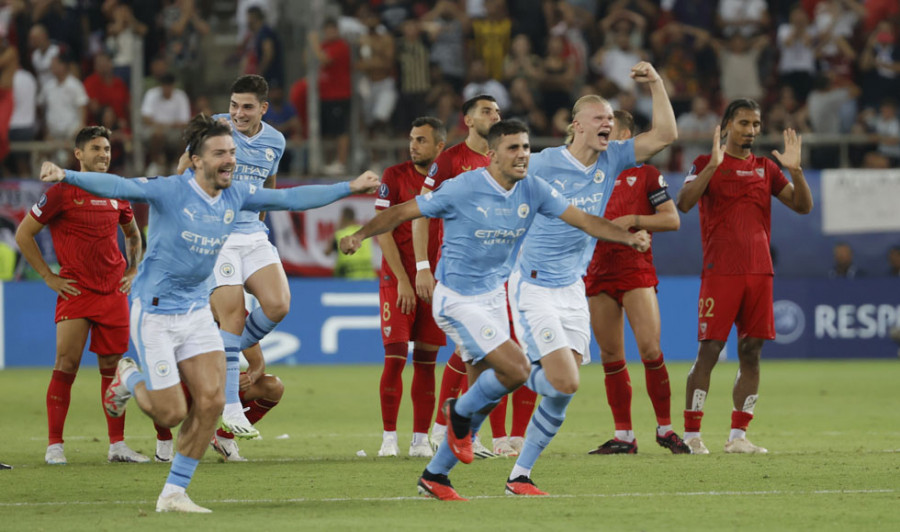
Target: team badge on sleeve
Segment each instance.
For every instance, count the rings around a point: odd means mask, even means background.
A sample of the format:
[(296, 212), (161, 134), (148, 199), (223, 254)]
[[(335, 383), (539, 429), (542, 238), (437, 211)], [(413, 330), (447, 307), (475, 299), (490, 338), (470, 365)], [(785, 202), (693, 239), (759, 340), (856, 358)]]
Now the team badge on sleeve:
[(438, 164), (434, 161), (428, 170), (427, 177), (432, 178), (437, 174), (438, 170)]
[(389, 188), (387, 184), (385, 183), (381, 183), (378, 190), (378, 197), (381, 198), (387, 198), (389, 194)]
[(41, 198), (39, 200), (32, 208), (32, 212), (37, 216), (42, 216), (42, 209), (47, 203), (48, 199), (46, 194), (42, 194)]

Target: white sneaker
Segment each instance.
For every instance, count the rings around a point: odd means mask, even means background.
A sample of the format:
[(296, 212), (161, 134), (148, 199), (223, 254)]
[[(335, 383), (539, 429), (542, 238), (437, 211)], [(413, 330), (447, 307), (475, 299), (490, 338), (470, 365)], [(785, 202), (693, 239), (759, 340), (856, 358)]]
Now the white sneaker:
[(724, 451), (728, 453), (755, 454), (765, 454), (769, 452), (766, 448), (755, 445), (745, 438), (739, 438), (727, 442), (724, 447)]
[(248, 460), (239, 454), (239, 449), (235, 439), (221, 437), (216, 433), (211, 440), (210, 444), (215, 451), (221, 455), (221, 460), (224, 462), (245, 462)]
[(430, 440), (431, 448), (436, 453), (440, 445), (446, 437), (446, 426), (434, 425), (431, 432)]
[(225, 431), (230, 432), (237, 438), (247, 439), (251, 439), (259, 436), (259, 432), (246, 418), (242, 405), (238, 404), (226, 404), (222, 416), (220, 425)]
[(525, 443), (525, 438), (520, 436), (518, 437), (509, 437), (509, 444), (517, 453), (521, 454), (523, 448)]
[(493, 439), (493, 451), (496, 455), (504, 457), (516, 457), (520, 453), (513, 448), (508, 437), (502, 437)]
[(62, 443), (48, 445), (45, 455), (45, 462), (50, 465), (67, 465), (67, 460), (64, 454), (63, 445)]
[(409, 457), (425, 457), (429, 458), (433, 457), (434, 453), (430, 444), (427, 439), (426, 439), (417, 444), (411, 443), (409, 449)]
[(700, 437), (695, 437), (683, 441), (691, 448), (691, 454), (709, 454), (709, 451), (705, 445)]
[(128, 377), (139, 369), (135, 361), (129, 357), (124, 357), (119, 360), (115, 376), (104, 394), (103, 405), (107, 413), (112, 417), (121, 417), (125, 412), (127, 400), (132, 396), (126, 385)]
[(166, 496), (160, 496), (157, 501), (156, 512), (173, 512), (196, 513), (212, 513), (212, 511), (196, 504), (190, 499), (186, 493), (173, 493)]
[(108, 461), (111, 462), (136, 463), (146, 463), (150, 462), (150, 458), (129, 448), (123, 440), (110, 445), (108, 453)]
[(174, 457), (174, 440), (170, 439), (171, 440), (157, 440), (156, 445), (155, 461), (161, 463), (170, 463)]
[(472, 444), (472, 448), (473, 454), (476, 458), (484, 459), (488, 459), (497, 457), (497, 455), (492, 452), (488, 449), (482, 444), (478, 435), (473, 438)]
[(382, 457), (393, 457), (398, 456), (399, 452), (399, 448), (397, 438), (396, 436), (384, 436), (382, 444), (377, 456)]

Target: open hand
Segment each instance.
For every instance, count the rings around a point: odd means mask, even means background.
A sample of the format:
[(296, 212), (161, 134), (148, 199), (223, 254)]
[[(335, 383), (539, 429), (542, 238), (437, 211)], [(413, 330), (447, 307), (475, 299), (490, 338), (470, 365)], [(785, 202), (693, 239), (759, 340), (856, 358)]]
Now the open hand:
[(797, 133), (794, 129), (789, 128), (783, 131), (785, 148), (783, 153), (773, 150), (771, 154), (778, 160), (781, 165), (789, 170), (796, 170), (800, 168), (801, 160), (802, 136)]

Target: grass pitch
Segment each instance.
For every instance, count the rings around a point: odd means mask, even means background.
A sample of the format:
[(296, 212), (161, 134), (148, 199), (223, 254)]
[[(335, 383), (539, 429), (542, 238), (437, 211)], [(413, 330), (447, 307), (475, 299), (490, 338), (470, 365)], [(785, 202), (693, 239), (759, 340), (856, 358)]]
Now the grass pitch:
[[(50, 369), (0, 371), (0, 460), (16, 468), (0, 472), (0, 530), (415, 530), (896, 530), (900, 525), (900, 430), (897, 413), (900, 365), (895, 361), (798, 362), (764, 362), (760, 402), (749, 434), (753, 441), (770, 449), (766, 456), (727, 456), (721, 451), (730, 427), (730, 391), (737, 365), (723, 362), (716, 368), (704, 419), (704, 439), (712, 453), (708, 456), (673, 456), (655, 444), (653, 417), (639, 362), (630, 365), (634, 393), (633, 412), (640, 453), (633, 456), (589, 456), (585, 453), (612, 436), (612, 422), (605, 398), (602, 367), (597, 363), (583, 368), (581, 389), (569, 409), (565, 426), (534, 468), (533, 479), (552, 497), (523, 499), (503, 496), (503, 486), (514, 460), (498, 459), (457, 466), (450, 476), (458, 490), (470, 503), (444, 503), (416, 496), (415, 483), (427, 459), (375, 458), (381, 438), (378, 386), (381, 366), (271, 367), (287, 385), (284, 401), (259, 424), (264, 440), (240, 443), (248, 463), (218, 463), (214, 451), (207, 452), (188, 491), (196, 502), (215, 511), (208, 515), (155, 514), (155, 500), (169, 470), (165, 464), (107, 464), (106, 428), (99, 401), (99, 375), (94, 367), (84, 367), (75, 383), (65, 435), (68, 466), (47, 466), (42, 462), (46, 443), (45, 395)], [(131, 405), (125, 439), (134, 448), (152, 456), (155, 443), (151, 422)], [(673, 421), (679, 433), (687, 364), (669, 364), (673, 393)], [(402, 455), (411, 432), (408, 368), (399, 426)], [(490, 430), (486, 422), (482, 437), (487, 443)]]

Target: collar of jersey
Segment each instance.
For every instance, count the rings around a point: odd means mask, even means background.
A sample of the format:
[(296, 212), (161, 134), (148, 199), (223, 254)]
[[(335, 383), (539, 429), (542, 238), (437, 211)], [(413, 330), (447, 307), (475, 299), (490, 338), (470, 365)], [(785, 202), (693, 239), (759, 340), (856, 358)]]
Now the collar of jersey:
[(511, 196), (516, 189), (520, 182), (516, 182), (512, 188), (508, 190), (505, 189), (497, 183), (486, 168), (481, 171), (484, 178), (492, 188), (502, 195), (506, 197)]
[[(589, 167), (580, 162), (564, 145), (561, 149), (565, 158), (577, 169), (583, 173), (587, 174), (591, 171), (592, 167)], [(597, 162), (599, 162), (600, 158), (604, 152), (601, 152), (598, 156)], [(596, 166), (596, 161), (595, 164), (591, 166)]]
[(210, 205), (217, 203), (222, 196), (222, 193), (215, 197), (212, 197), (197, 183), (196, 176), (191, 176), (189, 183), (192, 188), (199, 195)]

